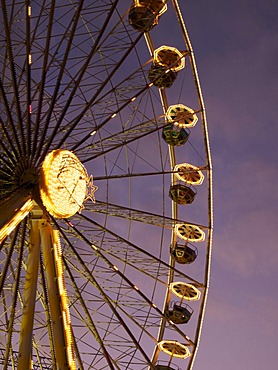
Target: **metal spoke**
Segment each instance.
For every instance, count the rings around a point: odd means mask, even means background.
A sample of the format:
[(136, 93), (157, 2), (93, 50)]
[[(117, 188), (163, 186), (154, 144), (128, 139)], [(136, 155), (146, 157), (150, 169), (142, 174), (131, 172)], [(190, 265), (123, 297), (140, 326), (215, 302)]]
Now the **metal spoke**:
[(33, 139), (33, 146), (32, 157), (34, 157), (37, 149), (38, 135), (39, 131), (39, 127), (41, 118), (43, 101), (45, 91), (45, 87), (47, 68), (49, 55), (50, 43), (53, 25), (55, 5), (57, 1), (52, 0), (51, 5), (48, 24), (47, 29), (47, 34), (44, 49), (43, 65), (42, 66), (40, 82), (39, 87), (37, 108), (36, 119), (34, 130)]
[[(137, 349), (139, 350), (145, 359), (147, 363), (150, 367), (151, 369), (155, 369), (154, 368), (152, 364), (149, 360), (148, 357), (141, 346), (140, 346), (135, 337), (130, 330), (123, 319), (121, 317), (116, 309), (115, 310), (114, 304), (106, 294), (105, 292), (101, 287), (95, 278), (91, 273), (84, 262), (81, 258), (79, 254), (75, 250), (73, 246), (68, 240), (65, 234), (63, 233), (65, 239), (76, 257), (83, 268), (85, 272), (87, 278), (89, 282), (93, 284), (101, 295), (104, 301), (112, 311), (115, 316), (119, 321), (120, 324), (127, 333)], [(84, 236), (80, 235), (83, 239), (83, 240), (87, 239)], [(90, 246), (90, 242), (87, 240), (86, 241)], [(105, 259), (108, 264), (110, 264), (110, 263)], [(122, 275), (121, 278), (125, 279)], [(78, 233), (76, 229), (74, 230)], [(103, 256), (100, 257), (103, 258)]]
[(17, 265), (17, 272), (15, 277), (15, 281), (13, 289), (13, 303), (12, 303), (8, 326), (7, 331), (8, 333), (6, 345), (6, 351), (5, 356), (4, 365), (3, 369), (5, 370), (8, 369), (9, 363), (10, 352), (12, 349), (12, 338), (14, 322), (16, 314), (16, 308), (18, 301), (18, 295), (21, 271), (22, 269), (22, 264), (23, 252), (25, 236), (26, 228), (26, 221), (25, 221), (22, 229), (20, 247)]
[[(136, 140), (139, 140), (147, 135), (157, 131), (166, 126), (165, 122), (165, 118), (163, 117), (158, 117), (151, 120), (135, 126), (131, 128), (110, 136), (100, 141), (92, 143), (84, 148), (77, 149), (76, 152), (83, 163), (90, 161), (101, 155), (104, 155), (109, 152), (122, 146), (124, 146)], [(85, 149), (87, 151), (89, 150), (90, 154), (89, 157), (87, 153), (84, 159), (82, 157), (82, 151)]]
[[(47, 130), (51, 117), (59, 90), (61, 81), (63, 76), (70, 51), (75, 33), (77, 26), (80, 14), (83, 6), (84, 0), (80, 0), (78, 6), (78, 8), (76, 12), (69, 23), (70, 25), (73, 24), (69, 34), (70, 35), (68, 40), (66, 49), (63, 56), (63, 60), (60, 69), (52, 97), (49, 109), (49, 111), (41, 138), (39, 148), (42, 148), (43, 144), (45, 140), (45, 136), (47, 132)], [(44, 158), (49, 148), (49, 144), (46, 149), (45, 148), (43, 156)], [(52, 137), (54, 137), (56, 133), (58, 128), (57, 128), (52, 135)], [(35, 159), (37, 159), (39, 155), (36, 155)], [(38, 153), (40, 153), (39, 149), (38, 148)], [(50, 140), (50, 144), (51, 142), (53, 140)]]
[[(14, 148), (13, 141), (7, 131), (7, 130), (4, 131), (7, 139), (11, 145), (11, 149), (12, 149), (11, 153), (18, 159), (19, 158), (19, 154), (22, 154), (22, 150), (17, 133), (17, 132), (11, 112), (7, 97), (5, 91), (2, 80), (0, 77), (0, 86), (1, 96), (4, 102), (5, 108), (5, 112), (12, 131), (13, 137), (17, 145), (16, 149)], [(4, 126), (2, 123), (2, 118), (1, 120), (1, 124), (2, 128)]]
[(71, 282), (76, 294), (76, 297), (79, 301), (84, 311), (86, 317), (89, 323), (88, 328), (88, 330), (92, 332), (96, 339), (100, 344), (101, 349), (107, 361), (107, 363), (110, 369), (115, 369), (114, 364), (113, 364), (110, 356), (105, 346), (91, 317), (85, 302), (81, 294), (77, 285), (76, 284), (73, 275), (64, 257), (64, 264), (69, 277), (70, 277)]
[(26, 145), (24, 132), (23, 127), (23, 123), (21, 107), (20, 102), (19, 93), (16, 74), (16, 67), (15, 67), (13, 51), (11, 36), (11, 28), (9, 24), (7, 9), (6, 1), (5, 0), (1, 0), (2, 6), (2, 11), (5, 28), (5, 32), (7, 40), (7, 51), (9, 56), (11, 76), (13, 88), (14, 89), (16, 109), (17, 113), (17, 117), (19, 125), (19, 129), (21, 140), (21, 148), (23, 153), (25, 154), (26, 152)]
[[(138, 221), (143, 223), (157, 226), (162, 227), (166, 227), (172, 229), (176, 224), (191, 223), (191, 222), (186, 221), (178, 219), (174, 219), (170, 217), (163, 216), (144, 211), (139, 210), (125, 207), (105, 202), (98, 201), (95, 203), (88, 203), (85, 209), (91, 212), (103, 213), (108, 215), (113, 216), (124, 218), (128, 220)], [(194, 224), (202, 229), (206, 229), (209, 227), (198, 224)]]

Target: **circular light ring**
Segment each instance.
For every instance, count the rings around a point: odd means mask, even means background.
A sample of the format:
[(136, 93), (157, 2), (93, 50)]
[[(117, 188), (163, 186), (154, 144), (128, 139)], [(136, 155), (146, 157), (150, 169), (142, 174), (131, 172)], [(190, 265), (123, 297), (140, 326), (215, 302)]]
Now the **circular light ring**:
[(160, 47), (154, 51), (154, 62), (158, 64), (166, 67), (173, 71), (177, 72), (185, 67), (185, 59), (182, 53), (177, 49), (173, 47), (167, 46), (162, 46)]
[(177, 104), (175, 105), (169, 106), (169, 107), (166, 113), (166, 116), (169, 122), (171, 122), (175, 125), (181, 128), (188, 128), (193, 127), (197, 124), (198, 119), (197, 115), (194, 112), (194, 110), (182, 104)]
[(187, 241), (194, 242), (201, 242), (205, 240), (205, 233), (197, 226), (193, 224), (177, 224), (176, 223), (174, 233), (180, 238)]
[(176, 341), (167, 340), (163, 340), (158, 343), (158, 347), (164, 352), (172, 357), (183, 358), (183, 359), (187, 358), (191, 356), (191, 354), (187, 346), (184, 345)]
[(43, 203), (49, 213), (55, 217), (60, 218), (64, 218), (71, 217), (81, 209), (87, 193), (87, 187), (88, 175), (86, 169), (75, 155), (71, 151), (59, 149), (53, 151), (47, 155), (42, 165), (40, 173), (40, 195)]
[(188, 163), (184, 163), (182, 164), (177, 164), (174, 168), (175, 176), (181, 181), (188, 183), (192, 185), (199, 185), (203, 184), (204, 176), (201, 170), (197, 167)]
[(201, 293), (194, 285), (181, 282), (174, 282), (170, 284), (170, 289), (177, 297), (190, 301), (195, 301), (200, 299)]

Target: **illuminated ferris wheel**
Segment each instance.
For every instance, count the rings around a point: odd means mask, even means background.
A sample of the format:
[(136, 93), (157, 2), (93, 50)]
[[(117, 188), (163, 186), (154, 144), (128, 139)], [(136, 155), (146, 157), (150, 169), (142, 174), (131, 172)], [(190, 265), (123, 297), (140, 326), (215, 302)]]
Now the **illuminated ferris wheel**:
[(212, 210), (211, 163), (205, 110), (193, 52), (177, 0), (157, 0), (111, 1), (103, 0), (19, 1), (3, 0), (1, 5), (0, 36), (0, 206), (0, 363), (2, 369), (100, 370), (104, 369), (161, 370), (192, 369), (199, 344), (206, 304), (209, 281), (212, 229)]

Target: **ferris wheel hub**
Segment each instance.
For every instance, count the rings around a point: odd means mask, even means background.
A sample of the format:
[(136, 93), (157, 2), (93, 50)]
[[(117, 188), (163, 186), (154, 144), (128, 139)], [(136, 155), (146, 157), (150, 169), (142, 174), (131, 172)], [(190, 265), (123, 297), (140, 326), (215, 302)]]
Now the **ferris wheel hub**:
[(28, 169), (24, 170), (22, 174), (20, 175), (19, 182), (20, 185), (24, 185), (25, 184), (29, 186), (27, 187), (32, 187), (38, 183), (38, 172), (36, 168), (26, 168)]
[(83, 208), (83, 203), (87, 195), (87, 186), (90, 180), (86, 170), (75, 154), (67, 150), (57, 149), (49, 153), (43, 162), (40, 172), (39, 186), (41, 199), (48, 212), (55, 217), (60, 218), (66, 218), (72, 216)]

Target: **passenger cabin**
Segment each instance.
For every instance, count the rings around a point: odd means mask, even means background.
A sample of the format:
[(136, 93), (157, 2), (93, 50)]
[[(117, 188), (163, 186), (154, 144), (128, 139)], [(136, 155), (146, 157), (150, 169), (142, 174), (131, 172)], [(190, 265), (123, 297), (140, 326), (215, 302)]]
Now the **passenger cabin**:
[(156, 365), (155, 368), (155, 370), (176, 370), (171, 367), (167, 365)]
[(169, 195), (169, 197), (175, 202), (182, 205), (189, 204), (193, 202), (196, 195), (196, 191), (190, 187), (183, 184), (174, 184), (170, 186)]
[(182, 306), (175, 303), (172, 309), (168, 309), (167, 314), (167, 315), (170, 319), (172, 321), (176, 324), (181, 324), (188, 323), (193, 313), (193, 309), (188, 305)]
[(157, 63), (153, 63), (150, 68), (148, 75), (149, 81), (159, 88), (170, 88), (173, 84), (177, 76), (177, 73), (173, 71), (168, 69), (168, 67), (161, 65)]
[(149, 32), (157, 23), (157, 16), (151, 10), (146, 7), (144, 7), (132, 6), (129, 11), (128, 17), (129, 23), (132, 27), (138, 31), (140, 31)]
[(164, 0), (136, 0), (133, 4), (129, 10), (128, 19), (131, 26), (138, 31), (142, 32), (149, 32), (158, 22), (159, 17), (166, 11), (167, 7)]
[(177, 263), (184, 264), (190, 264), (194, 262), (197, 257), (198, 253), (198, 251), (196, 247), (188, 246), (187, 244), (185, 245), (176, 244), (174, 248), (171, 251), (171, 253)]
[(181, 128), (181, 129), (176, 126), (172, 125), (168, 125), (163, 128), (162, 135), (162, 137), (167, 144), (175, 146), (179, 146), (184, 145), (187, 141), (189, 137), (189, 132), (183, 128)]

